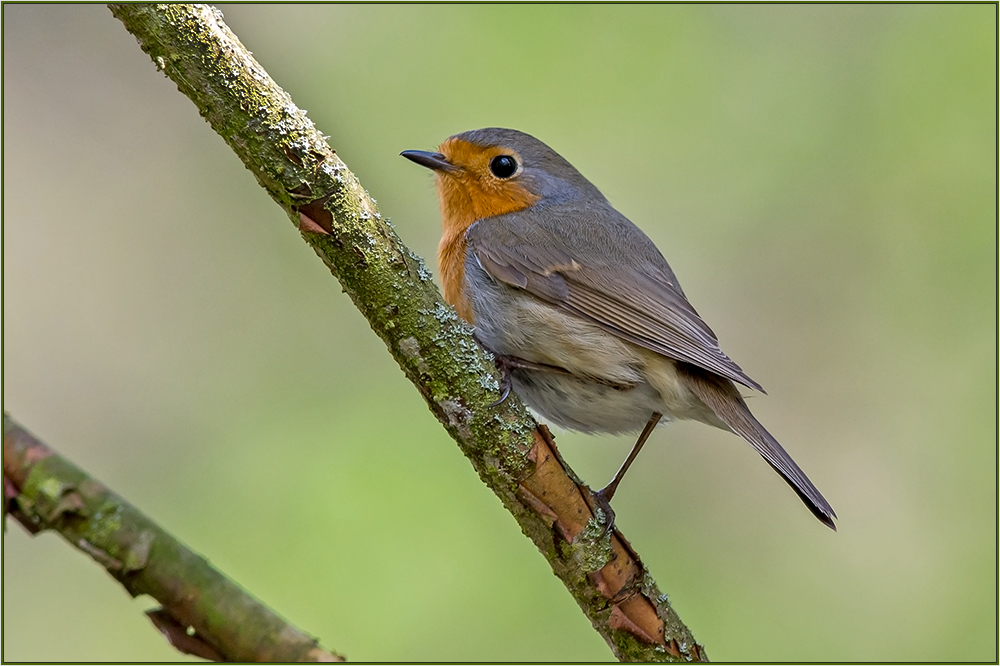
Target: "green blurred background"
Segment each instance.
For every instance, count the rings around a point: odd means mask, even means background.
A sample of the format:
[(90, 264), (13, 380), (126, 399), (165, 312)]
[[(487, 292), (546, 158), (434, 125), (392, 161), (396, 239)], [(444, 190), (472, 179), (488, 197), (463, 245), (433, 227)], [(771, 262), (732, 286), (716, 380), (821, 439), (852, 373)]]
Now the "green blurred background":
[[(452, 133), (484, 126), (512, 126), (542, 138), (573, 163), (657, 243), (729, 354), (770, 391), (751, 405), (829, 499), (840, 516), (838, 534), (823, 528), (751, 449), (734, 436), (693, 423), (658, 430), (616, 498), (618, 523), (713, 660), (997, 660), (997, 392), (996, 5), (691, 6), (223, 6), (229, 26), (330, 139), (413, 250), (433, 261), (440, 223), (430, 174), (397, 156), (402, 149), (431, 149)], [(103, 6), (4, 5), (3, 406), (25, 426), (123, 495), (294, 623), (353, 660), (606, 660), (612, 655), (511, 518), (480, 481), (331, 276), (236, 158)], [(15, 524), (3, 537), (3, 657), (8, 660), (173, 660), (178, 657), (141, 614), (151, 600), (131, 600), (99, 567), (52, 535), (30, 538)], [(594, 486), (609, 479), (632, 439), (564, 433), (558, 439), (565, 457)]]

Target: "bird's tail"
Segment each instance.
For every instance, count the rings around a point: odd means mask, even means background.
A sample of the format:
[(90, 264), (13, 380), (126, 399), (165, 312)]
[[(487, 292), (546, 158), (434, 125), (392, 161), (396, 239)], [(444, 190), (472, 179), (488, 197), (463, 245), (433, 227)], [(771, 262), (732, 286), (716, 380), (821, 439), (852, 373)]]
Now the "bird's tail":
[(827, 526), (836, 531), (834, 520), (836, 514), (830, 505), (808, 478), (776, 440), (753, 416), (739, 392), (730, 380), (710, 374), (699, 368), (685, 368), (686, 384), (699, 399), (703, 402), (734, 432), (748, 441), (767, 462), (774, 468), (795, 491), (816, 517)]

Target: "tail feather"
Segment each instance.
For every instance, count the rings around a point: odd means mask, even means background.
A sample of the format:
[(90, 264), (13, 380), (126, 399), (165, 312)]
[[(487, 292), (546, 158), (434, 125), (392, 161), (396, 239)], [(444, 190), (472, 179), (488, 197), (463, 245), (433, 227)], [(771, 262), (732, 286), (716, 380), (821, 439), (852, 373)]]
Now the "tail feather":
[(735, 433), (744, 438), (784, 479), (819, 520), (836, 532), (836, 527), (833, 520), (837, 516), (831, 506), (803, 472), (775, 439), (754, 417), (736, 388), (730, 380), (716, 376), (695, 368), (685, 368), (688, 387)]

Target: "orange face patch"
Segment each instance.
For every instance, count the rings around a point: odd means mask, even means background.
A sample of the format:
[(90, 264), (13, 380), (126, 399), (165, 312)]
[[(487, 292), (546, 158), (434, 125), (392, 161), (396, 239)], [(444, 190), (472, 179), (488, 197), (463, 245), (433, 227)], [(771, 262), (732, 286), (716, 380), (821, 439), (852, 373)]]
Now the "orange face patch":
[(527, 209), (538, 200), (539, 196), (528, 191), (516, 176), (504, 179), (499, 178), (490, 171), (490, 160), (501, 155), (511, 155), (520, 164), (522, 159), (512, 150), (502, 147), (481, 147), (453, 137), (442, 144), (439, 150), (457, 170), (452, 172), (438, 172), (438, 191), (443, 207), (448, 206), (447, 219), (454, 222), (466, 222), (465, 227), (477, 220)]
[(464, 319), (472, 323), (473, 313), (464, 293), (465, 230), (477, 220), (524, 210), (536, 202), (540, 197), (528, 191), (515, 175), (505, 179), (499, 178), (490, 171), (490, 161), (501, 155), (510, 155), (521, 165), (521, 157), (514, 151), (501, 147), (483, 147), (452, 137), (440, 146), (439, 151), (455, 167), (456, 171), (436, 171), (436, 182), (443, 221), (443, 235), (437, 252), (445, 298)]

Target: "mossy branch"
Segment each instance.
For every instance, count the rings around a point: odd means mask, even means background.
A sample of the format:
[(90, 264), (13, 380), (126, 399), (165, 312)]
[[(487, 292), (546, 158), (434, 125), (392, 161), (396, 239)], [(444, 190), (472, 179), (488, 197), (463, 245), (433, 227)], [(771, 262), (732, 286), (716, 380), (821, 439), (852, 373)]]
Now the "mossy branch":
[(620, 534), (604, 535), (593, 517), (590, 491), (560, 459), (550, 435), (534, 421), (514, 396), (495, 408), (499, 385), (493, 362), (477, 345), (470, 329), (443, 300), (422, 261), (403, 244), (365, 190), (310, 121), (255, 60), (223, 22), (221, 11), (205, 5), (111, 4), (111, 11), (139, 41), (139, 45), (200, 111), (293, 222), (305, 240), (333, 273), (489, 488), (493, 490), (537, 547), (619, 659), (631, 661), (701, 661), (706, 655), (670, 607), (637, 556)]
[(27, 432), (5, 413), (3, 438), (5, 495), (5, 507), (30, 533), (52, 529), (104, 567), (133, 597), (147, 594), (163, 605), (147, 614), (159, 630), (180, 651), (216, 661), (291, 662), (343, 661), (342, 657), (320, 647), (316, 640), (285, 621), (136, 509)]

